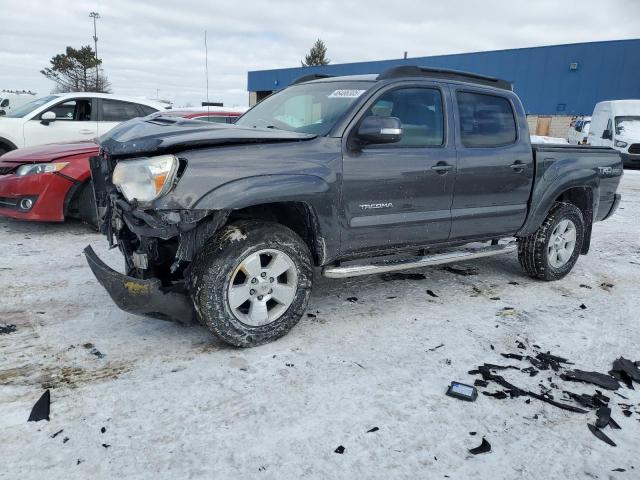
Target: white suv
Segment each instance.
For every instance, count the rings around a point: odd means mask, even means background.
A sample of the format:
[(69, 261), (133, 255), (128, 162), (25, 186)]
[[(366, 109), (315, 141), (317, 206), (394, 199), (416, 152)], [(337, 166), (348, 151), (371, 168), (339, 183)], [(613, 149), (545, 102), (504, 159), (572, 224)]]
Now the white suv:
[(5, 116), (0, 116), (0, 155), (14, 149), (42, 144), (86, 140), (90, 140), (103, 134), (121, 122), (137, 117), (145, 116), (157, 111), (166, 109), (167, 105), (158, 102), (91, 92), (87, 93), (76, 93), (54, 94), (34, 100), (11, 111)]

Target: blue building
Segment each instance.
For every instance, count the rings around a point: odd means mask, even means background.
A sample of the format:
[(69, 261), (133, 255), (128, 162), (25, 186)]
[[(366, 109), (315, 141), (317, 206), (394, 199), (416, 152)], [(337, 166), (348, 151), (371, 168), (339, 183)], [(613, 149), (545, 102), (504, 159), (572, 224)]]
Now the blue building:
[(510, 80), (521, 99), (528, 114), (534, 116), (568, 116), (592, 113), (595, 103), (605, 100), (640, 98), (640, 39), (632, 39), (525, 48), (470, 53), (328, 65), (319, 67), (303, 67), (256, 71), (248, 72), (248, 86), (251, 106), (274, 91), (284, 88), (300, 76), (311, 73), (342, 75), (380, 73), (388, 68), (401, 65), (415, 65), (463, 70)]

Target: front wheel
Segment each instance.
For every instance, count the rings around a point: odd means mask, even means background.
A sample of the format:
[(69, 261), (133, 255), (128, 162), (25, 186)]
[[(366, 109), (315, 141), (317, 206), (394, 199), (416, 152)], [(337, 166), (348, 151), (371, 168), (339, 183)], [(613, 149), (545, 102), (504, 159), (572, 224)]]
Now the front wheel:
[(556, 202), (543, 223), (532, 235), (519, 238), (518, 258), (523, 269), (530, 277), (548, 281), (557, 280), (567, 275), (576, 263), (581, 251), (583, 242), (585, 229), (584, 220), (581, 210), (573, 204), (560, 202)]
[(194, 260), (192, 279), (192, 300), (201, 321), (217, 336), (227, 343), (241, 347), (255, 346), (273, 341), (283, 336), (297, 324), (306, 308), (312, 285), (312, 259), (307, 246), (295, 232), (280, 224), (258, 221), (239, 221), (227, 225), (211, 239)]

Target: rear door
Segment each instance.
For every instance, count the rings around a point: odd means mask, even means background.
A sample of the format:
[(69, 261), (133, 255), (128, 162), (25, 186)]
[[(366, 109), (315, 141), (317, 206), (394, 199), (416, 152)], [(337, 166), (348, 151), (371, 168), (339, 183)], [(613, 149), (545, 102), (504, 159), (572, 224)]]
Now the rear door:
[[(97, 118), (95, 110), (96, 99), (84, 97), (78, 98), (68, 98), (47, 109), (26, 122), (24, 126), (25, 147), (36, 145), (74, 141), (89, 140), (97, 136)], [(42, 114), (50, 111), (56, 113), (56, 120), (44, 125), (41, 120)]]
[[(349, 253), (361, 250), (400, 247), (448, 240), (451, 222), (450, 211), (454, 181), (456, 157), (453, 132), (450, 127), (452, 115), (447, 107), (448, 89), (437, 85), (425, 84), (390, 87), (380, 92), (366, 104), (363, 115), (355, 120), (344, 141), (342, 199), (346, 222), (342, 240), (342, 252)], [(354, 135), (362, 118), (369, 115), (398, 117), (402, 123), (403, 133), (401, 142), (382, 145), (367, 145), (361, 148), (348, 148), (350, 135)]]
[(514, 233), (524, 224), (533, 180), (533, 155), (528, 138), (521, 138), (521, 133), (527, 134), (528, 130), (521, 105), (514, 103), (512, 96), (459, 86), (451, 88), (456, 106), (456, 116), (457, 170), (452, 208), (452, 222), (451, 239), (462, 239), (509, 235)]
[(98, 126), (99, 136), (107, 132), (120, 123), (138, 117), (147, 116), (146, 110), (143, 110), (142, 105), (131, 102), (122, 101), (118, 100), (101, 98), (99, 102), (99, 117)]

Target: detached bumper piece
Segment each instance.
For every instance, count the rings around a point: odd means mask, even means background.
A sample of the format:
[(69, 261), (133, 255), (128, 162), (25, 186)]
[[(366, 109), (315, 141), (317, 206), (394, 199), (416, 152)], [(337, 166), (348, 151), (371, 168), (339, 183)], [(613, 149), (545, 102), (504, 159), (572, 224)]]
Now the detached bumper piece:
[(163, 289), (159, 279), (140, 279), (124, 275), (112, 269), (101, 260), (94, 251), (90, 245), (83, 250), (88, 263), (97, 280), (107, 291), (117, 306), (126, 312), (179, 323), (183, 325), (189, 325), (197, 323), (193, 306), (190, 298), (185, 294)]

